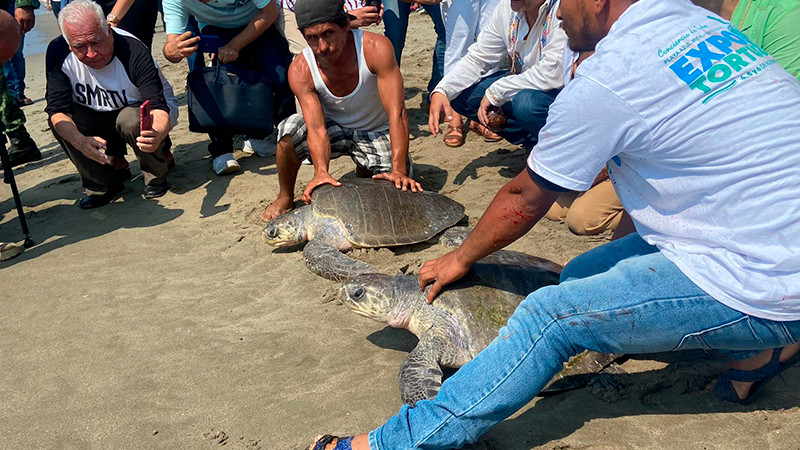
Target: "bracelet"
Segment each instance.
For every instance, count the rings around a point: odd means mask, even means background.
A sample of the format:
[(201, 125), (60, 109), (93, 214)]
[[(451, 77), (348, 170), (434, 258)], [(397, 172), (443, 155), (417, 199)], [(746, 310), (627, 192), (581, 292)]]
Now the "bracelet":
[(116, 16), (115, 14), (111, 13), (110, 13), (106, 16), (106, 20), (109, 25), (113, 26), (117, 26), (119, 23), (121, 19)]

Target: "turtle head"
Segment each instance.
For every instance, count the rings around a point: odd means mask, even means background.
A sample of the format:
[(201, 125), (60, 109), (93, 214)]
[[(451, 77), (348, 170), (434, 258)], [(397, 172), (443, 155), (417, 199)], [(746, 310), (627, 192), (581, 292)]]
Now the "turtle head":
[(395, 326), (393, 318), (396, 314), (396, 310), (401, 302), (402, 296), (398, 297), (396, 289), (396, 277), (377, 273), (373, 273), (358, 276), (342, 285), (339, 292), (339, 300), (356, 314)]
[(300, 244), (307, 240), (306, 225), (306, 221), (307, 207), (302, 207), (272, 219), (266, 225), (262, 233), (262, 237), (265, 242), (272, 246), (279, 247), (288, 247)]

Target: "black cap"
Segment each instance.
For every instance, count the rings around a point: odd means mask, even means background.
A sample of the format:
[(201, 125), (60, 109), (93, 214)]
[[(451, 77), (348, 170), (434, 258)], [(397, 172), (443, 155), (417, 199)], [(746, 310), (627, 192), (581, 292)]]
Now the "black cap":
[(298, 28), (302, 29), (321, 22), (329, 22), (346, 17), (354, 18), (345, 11), (343, 0), (297, 0), (294, 7), (294, 11), (296, 18)]

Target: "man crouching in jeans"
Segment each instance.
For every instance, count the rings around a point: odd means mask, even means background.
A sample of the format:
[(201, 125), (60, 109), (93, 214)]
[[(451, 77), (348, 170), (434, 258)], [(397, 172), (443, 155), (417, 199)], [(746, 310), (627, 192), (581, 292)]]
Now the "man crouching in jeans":
[(421, 185), (409, 177), (410, 162), (408, 152), (408, 124), (404, 102), (403, 80), (389, 40), (383, 36), (368, 32), (350, 29), (350, 16), (344, 11), (341, 0), (298, 0), (294, 6), (298, 27), (309, 44), (290, 66), (288, 76), (290, 85), (300, 104), (302, 112), (289, 117), (278, 125), (277, 165), (280, 187), (278, 196), (261, 215), (262, 220), (267, 221), (290, 211), (294, 204), (294, 189), (298, 170), (303, 159), (310, 156), (315, 172), (301, 198), (310, 204), (312, 190), (323, 184), (341, 185), (328, 172), (330, 159), (349, 154), (356, 164), (358, 175), (372, 174), (373, 178), (391, 180), (398, 189), (422, 192)]
[[(62, 9), (58, 20), (63, 35), (50, 42), (46, 53), (47, 99), (46, 110), (54, 135), (77, 168), (87, 195), (78, 204), (84, 210), (109, 204), (124, 188), (123, 182), (131, 176), (125, 156), (127, 143), (132, 147), (140, 165), (145, 185), (144, 198), (159, 198), (168, 191), (167, 172), (172, 159), (168, 134), (177, 116), (177, 103), (168, 84), (161, 74), (147, 47), (134, 36), (109, 27), (99, 5), (89, 0), (76, 0)], [(149, 99), (152, 113), (152, 126), (140, 132), (140, 105)], [(165, 90), (171, 98), (165, 97)]]

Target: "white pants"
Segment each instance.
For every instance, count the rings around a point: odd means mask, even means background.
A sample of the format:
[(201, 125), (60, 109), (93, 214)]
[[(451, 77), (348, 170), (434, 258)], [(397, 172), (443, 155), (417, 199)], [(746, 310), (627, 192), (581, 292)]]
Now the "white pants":
[(444, 0), (441, 4), (442, 14), (446, 35), (446, 46), (444, 62), (444, 73), (449, 72), (462, 57), (466, 54), (469, 47), (475, 42), (480, 31), (490, 20), (496, 6), (500, 0)]

